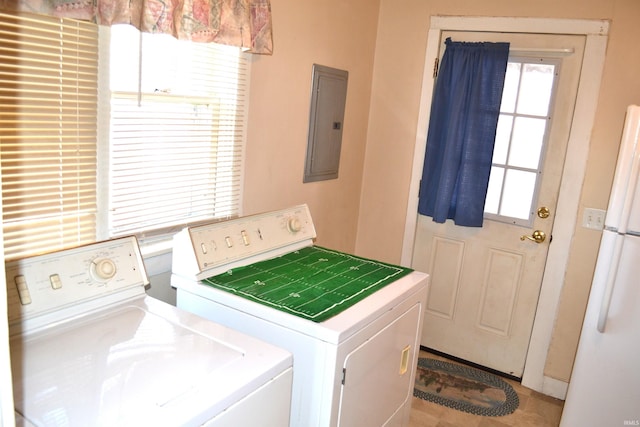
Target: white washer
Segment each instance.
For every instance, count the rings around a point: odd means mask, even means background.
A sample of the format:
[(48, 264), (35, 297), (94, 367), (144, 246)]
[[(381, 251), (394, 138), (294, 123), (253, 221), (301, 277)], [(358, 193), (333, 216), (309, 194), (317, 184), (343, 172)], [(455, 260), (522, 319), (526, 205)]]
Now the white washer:
[(252, 425), (287, 426), (290, 407), (292, 374), (292, 355), (287, 351), (146, 296), (144, 288), (148, 282), (136, 239), (128, 237), (6, 263), (12, 368), (16, 414), (19, 425), (54, 426), (236, 426)]
[(291, 425), (302, 427), (326, 426), (363, 427), (408, 425), (413, 392), (422, 323), (426, 303), (428, 275), (416, 271), (396, 280), (342, 312), (322, 322), (314, 322), (204, 284), (203, 280), (227, 271), (232, 267), (245, 266), (300, 250), (313, 245), (315, 231), (307, 205), (301, 205), (282, 210), (184, 229), (174, 237), (172, 285), (177, 289), (177, 303), (179, 307), (289, 350), (294, 354), (294, 371)]

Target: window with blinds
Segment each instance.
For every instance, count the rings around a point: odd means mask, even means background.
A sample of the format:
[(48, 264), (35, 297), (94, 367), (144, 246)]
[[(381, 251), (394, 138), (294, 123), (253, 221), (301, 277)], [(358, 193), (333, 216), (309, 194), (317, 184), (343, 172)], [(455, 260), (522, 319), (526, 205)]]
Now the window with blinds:
[[(165, 233), (190, 223), (237, 215), (239, 210), (246, 109), (245, 99), (248, 86), (248, 60), (240, 49), (221, 45), (185, 42), (166, 35), (140, 33), (131, 26), (119, 25), (101, 29), (101, 37), (110, 37), (108, 55), (101, 55), (101, 60), (109, 60), (109, 119), (108, 124), (109, 155), (107, 171), (108, 189), (108, 238), (133, 233), (143, 236)], [(101, 71), (107, 67), (102, 62)]]
[(0, 11), (0, 154), (1, 158), (3, 227), (6, 259), (13, 259), (95, 241), (96, 203), (96, 131), (98, 58), (97, 53), (97, 29), (95, 25), (71, 20), (12, 13), (7, 14)]
[(4, 238), (6, 259), (14, 259), (130, 234), (140, 237), (163, 236), (185, 225), (237, 215), (239, 211), (246, 122), (249, 70), (248, 57), (237, 48), (212, 44), (190, 43), (162, 35), (141, 34), (131, 26), (99, 27), (92, 23), (27, 14), (0, 12), (0, 136)]

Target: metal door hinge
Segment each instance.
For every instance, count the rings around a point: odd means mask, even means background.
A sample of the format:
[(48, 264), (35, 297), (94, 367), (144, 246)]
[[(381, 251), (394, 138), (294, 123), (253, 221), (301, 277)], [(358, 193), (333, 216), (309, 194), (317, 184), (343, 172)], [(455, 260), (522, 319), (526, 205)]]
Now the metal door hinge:
[(439, 60), (439, 59), (437, 56), (434, 61), (433, 76), (433, 78), (436, 78), (438, 74)]

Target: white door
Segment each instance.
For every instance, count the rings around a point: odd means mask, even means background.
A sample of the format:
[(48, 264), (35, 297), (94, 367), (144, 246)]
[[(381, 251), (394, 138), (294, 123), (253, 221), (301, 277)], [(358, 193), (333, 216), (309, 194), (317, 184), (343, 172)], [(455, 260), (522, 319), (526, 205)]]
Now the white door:
[[(482, 228), (459, 227), (448, 221), (444, 224), (436, 224), (428, 217), (419, 216), (416, 230), (412, 267), (430, 273), (431, 279), (421, 345), (518, 377), (522, 376), (546, 260), (573, 113), (585, 40), (583, 36), (450, 32), (443, 32), (441, 43), (449, 36), (454, 41), (507, 41), (511, 43), (510, 67), (531, 70), (531, 75), (516, 73), (522, 84), (519, 94), (533, 100), (539, 93), (545, 93), (545, 83), (536, 81), (536, 67), (550, 69), (557, 77), (553, 84), (550, 109), (541, 117), (532, 112), (536, 106), (501, 117), (496, 145), (484, 224)], [(535, 229), (545, 234), (545, 241), (540, 241), (533, 238)], [(505, 89), (511, 80), (508, 73)]]

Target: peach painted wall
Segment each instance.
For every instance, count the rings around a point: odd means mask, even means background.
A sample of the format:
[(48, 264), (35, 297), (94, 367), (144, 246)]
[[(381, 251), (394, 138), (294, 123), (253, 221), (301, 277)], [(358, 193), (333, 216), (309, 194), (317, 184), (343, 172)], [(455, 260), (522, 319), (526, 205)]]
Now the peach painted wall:
[[(271, 0), (275, 49), (272, 56), (255, 56), (252, 65), (251, 92), (243, 206), (246, 214), (282, 208), (301, 203), (309, 204), (318, 235), (317, 244), (353, 253), (355, 246), (367, 131), (371, 84), (379, 2), (375, 0)], [(313, 63), (349, 71), (348, 86), (339, 173), (338, 179), (302, 184), (307, 142)]]
[[(601, 91), (591, 142), (586, 177), (581, 193), (580, 219), (584, 207), (606, 209), (626, 106), (632, 103), (640, 103), (640, 57), (637, 53), (637, 44), (640, 39), (640, 3), (636, 0), (585, 1), (579, 0), (515, 2), (499, 0), (478, 2), (470, 0), (381, 0), (372, 91), (372, 98), (356, 249), (357, 254), (393, 262), (400, 260), (412, 159), (417, 124), (426, 38), (431, 15), (542, 17), (611, 20), (611, 27)], [(584, 229), (578, 224), (575, 230), (565, 282), (557, 285), (564, 287), (545, 369), (545, 375), (564, 381), (569, 379), (599, 244), (600, 232)]]
[[(626, 107), (630, 104), (640, 104), (640, 60), (637, 44), (640, 39), (640, 2), (633, 0), (618, 0), (611, 3), (610, 14), (606, 16), (612, 22), (597, 114), (592, 136), (587, 171), (581, 197), (581, 208), (590, 207), (606, 209), (620, 140)], [(551, 343), (545, 371), (549, 376), (560, 379), (567, 379), (573, 364), (573, 357), (579, 336), (581, 324), (588, 295), (601, 234), (578, 226), (575, 231), (574, 241), (553, 337)]]

